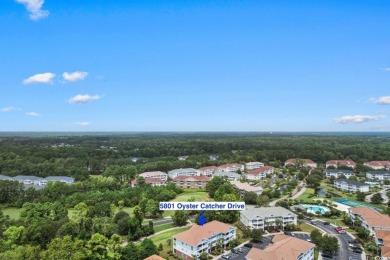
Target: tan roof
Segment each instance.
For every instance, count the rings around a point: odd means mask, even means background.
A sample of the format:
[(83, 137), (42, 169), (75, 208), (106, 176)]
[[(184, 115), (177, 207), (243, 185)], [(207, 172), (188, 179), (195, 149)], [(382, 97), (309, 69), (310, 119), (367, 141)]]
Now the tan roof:
[(209, 177), (205, 176), (178, 176), (174, 178), (173, 177), (173, 181), (209, 181), (210, 179)]
[(263, 190), (263, 188), (261, 187), (256, 187), (252, 186), (247, 183), (242, 183), (239, 181), (231, 181), (230, 183), (234, 186), (241, 190), (244, 190), (248, 192), (252, 191), (256, 191)]
[(150, 172), (144, 172), (138, 175), (145, 177), (143, 176), (154, 176), (167, 175), (167, 173), (159, 171), (154, 171)]
[(375, 230), (375, 236), (378, 238), (382, 239), (386, 245), (386, 242), (388, 242), (390, 247), (390, 230)]
[(357, 164), (354, 161), (350, 160), (330, 160), (325, 163), (327, 164), (337, 164), (349, 166), (349, 165), (353, 165), (353, 166)]
[(368, 161), (370, 162), (365, 162), (364, 165), (373, 166), (390, 166), (390, 161)]
[(261, 162), (250, 162), (246, 163), (246, 165), (252, 165), (261, 164)]
[(262, 166), (264, 167), (260, 167), (260, 168), (249, 171), (248, 174), (252, 175), (256, 175), (260, 173), (262, 173), (271, 169), (272, 168), (274, 167), (270, 166)]
[(232, 163), (228, 164), (220, 165), (219, 168), (226, 168), (234, 166), (238, 167), (242, 167), (244, 165), (236, 163), (235, 163)]
[(284, 235), (276, 234), (272, 240), (273, 244), (271, 244), (263, 250), (258, 249), (253, 247), (249, 252), (247, 256), (247, 260), (270, 260), (268, 259), (277, 260), (294, 260), (298, 259), (299, 255), (306, 252), (315, 247), (315, 245), (311, 243), (294, 237)]
[(289, 159), (284, 163), (293, 163), (293, 165), (296, 161), (297, 160), (301, 160), (305, 162), (307, 164), (315, 164), (313, 163), (315, 162), (310, 159), (303, 159), (295, 158), (293, 159)]
[(362, 217), (369, 226), (374, 227), (390, 227), (390, 217), (386, 215), (380, 213), (370, 208), (364, 207), (359, 207), (355, 208), (350, 208), (349, 210), (354, 214), (356, 214)]
[(153, 255), (151, 256), (150, 256), (144, 259), (145, 260), (165, 260), (165, 259), (157, 255)]
[(229, 228), (234, 228), (234, 227), (224, 223), (217, 221), (211, 221), (202, 226), (195, 224), (188, 230), (173, 236), (173, 238), (177, 239), (186, 243), (193, 246), (197, 246), (203, 239), (207, 239), (214, 235), (215, 234), (224, 233), (224, 234), (228, 232)]
[(214, 170), (218, 168), (217, 166), (208, 166), (204, 167), (197, 169), (201, 171), (210, 170)]
[(380, 247), (381, 251), (381, 256), (384, 257), (390, 257), (390, 246), (385, 246), (387, 245)]

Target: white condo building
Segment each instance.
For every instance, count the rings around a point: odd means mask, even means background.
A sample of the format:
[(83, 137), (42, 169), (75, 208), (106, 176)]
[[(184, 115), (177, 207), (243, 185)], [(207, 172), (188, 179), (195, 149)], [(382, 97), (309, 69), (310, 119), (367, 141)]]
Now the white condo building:
[(283, 227), (289, 224), (297, 224), (297, 215), (290, 211), (282, 207), (261, 207), (255, 208), (257, 207), (246, 206), (246, 210), (240, 211), (240, 221), (243, 225), (248, 227), (252, 229), (260, 229), (265, 230), (263, 229), (269, 226), (276, 226), (280, 225)]

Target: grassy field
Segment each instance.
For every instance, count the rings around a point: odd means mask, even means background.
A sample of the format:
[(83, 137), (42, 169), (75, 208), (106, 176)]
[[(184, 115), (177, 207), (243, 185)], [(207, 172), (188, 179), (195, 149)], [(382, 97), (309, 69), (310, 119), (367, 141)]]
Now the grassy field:
[(172, 236), (187, 230), (191, 227), (189, 225), (188, 227), (184, 227), (169, 231), (165, 232), (155, 236), (151, 237), (151, 239), (157, 247), (161, 243), (163, 246), (163, 252), (162, 250), (159, 254), (162, 258), (167, 257), (167, 254), (168, 250), (172, 250), (172, 245), (170, 246), (168, 246), (166, 242), (167, 240), (172, 238)]
[(154, 228), (155, 233), (168, 229), (173, 228), (174, 226), (174, 224), (172, 223), (168, 223), (170, 224), (167, 224), (156, 226)]
[(314, 230), (316, 229), (316, 228), (306, 223), (302, 223), (297, 226), (304, 232), (306, 232), (310, 233)]
[(312, 188), (307, 188), (303, 194), (299, 196), (296, 200), (300, 201), (302, 200), (304, 202), (309, 202), (313, 200), (315, 200), (319, 197), (315, 196), (311, 197), (313, 198), (308, 198), (314, 194), (314, 189)]
[(195, 202), (203, 202), (212, 201), (207, 192), (201, 191), (192, 191), (188, 192), (185, 192), (178, 195), (178, 196), (174, 199), (170, 201), (183, 202), (187, 202), (189, 199), (194, 198), (195, 200)]
[(19, 208), (5, 208), (1, 211), (5, 214), (3, 215), (9, 215), (10, 219), (16, 220), (20, 218), (20, 213), (21, 209)]

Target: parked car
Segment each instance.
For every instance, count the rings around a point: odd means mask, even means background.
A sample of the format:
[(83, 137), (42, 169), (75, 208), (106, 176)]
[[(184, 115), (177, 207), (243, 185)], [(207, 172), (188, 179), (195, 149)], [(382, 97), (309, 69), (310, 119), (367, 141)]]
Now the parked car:
[(243, 245), (246, 247), (251, 248), (254, 246), (252, 244), (248, 243)]
[(338, 227), (334, 229), (336, 230), (335, 231), (341, 234), (342, 233), (346, 233), (346, 232), (343, 228), (339, 227)]
[(358, 246), (353, 246), (352, 249), (353, 252), (358, 253), (362, 253), (363, 250)]
[(234, 253), (238, 254), (239, 252), (237, 248), (233, 248), (231, 251)]
[(241, 254), (242, 253), (244, 252), (243, 248), (238, 248), (238, 250)]
[(315, 225), (316, 225), (316, 222), (314, 221), (310, 221), (310, 224)]
[(284, 234), (290, 236), (292, 235), (292, 233), (287, 231), (285, 231)]
[(323, 225), (330, 225), (330, 223), (328, 222), (323, 222)]
[(332, 258), (333, 256), (331, 252), (325, 251), (323, 252), (322, 252), (321, 256), (323, 257)]
[(222, 255), (222, 258), (226, 259), (230, 259), (230, 256), (228, 255)]

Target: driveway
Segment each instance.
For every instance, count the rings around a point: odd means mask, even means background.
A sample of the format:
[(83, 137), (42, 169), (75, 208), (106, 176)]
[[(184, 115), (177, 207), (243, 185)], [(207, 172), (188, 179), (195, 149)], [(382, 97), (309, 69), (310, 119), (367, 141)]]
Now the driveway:
[[(324, 225), (322, 221), (317, 220), (311, 221), (304, 220), (305, 222), (313, 224), (318, 228), (324, 231), (328, 234), (334, 235), (338, 239), (340, 247), (338, 254), (331, 259), (348, 260), (360, 260), (362, 259), (362, 255), (358, 253), (355, 253), (349, 250), (349, 243), (347, 242), (354, 240), (354, 238), (348, 234), (347, 233), (341, 234), (337, 233), (334, 228), (337, 226), (331, 225)], [(322, 258), (325, 259), (330, 259), (328, 258)]]

